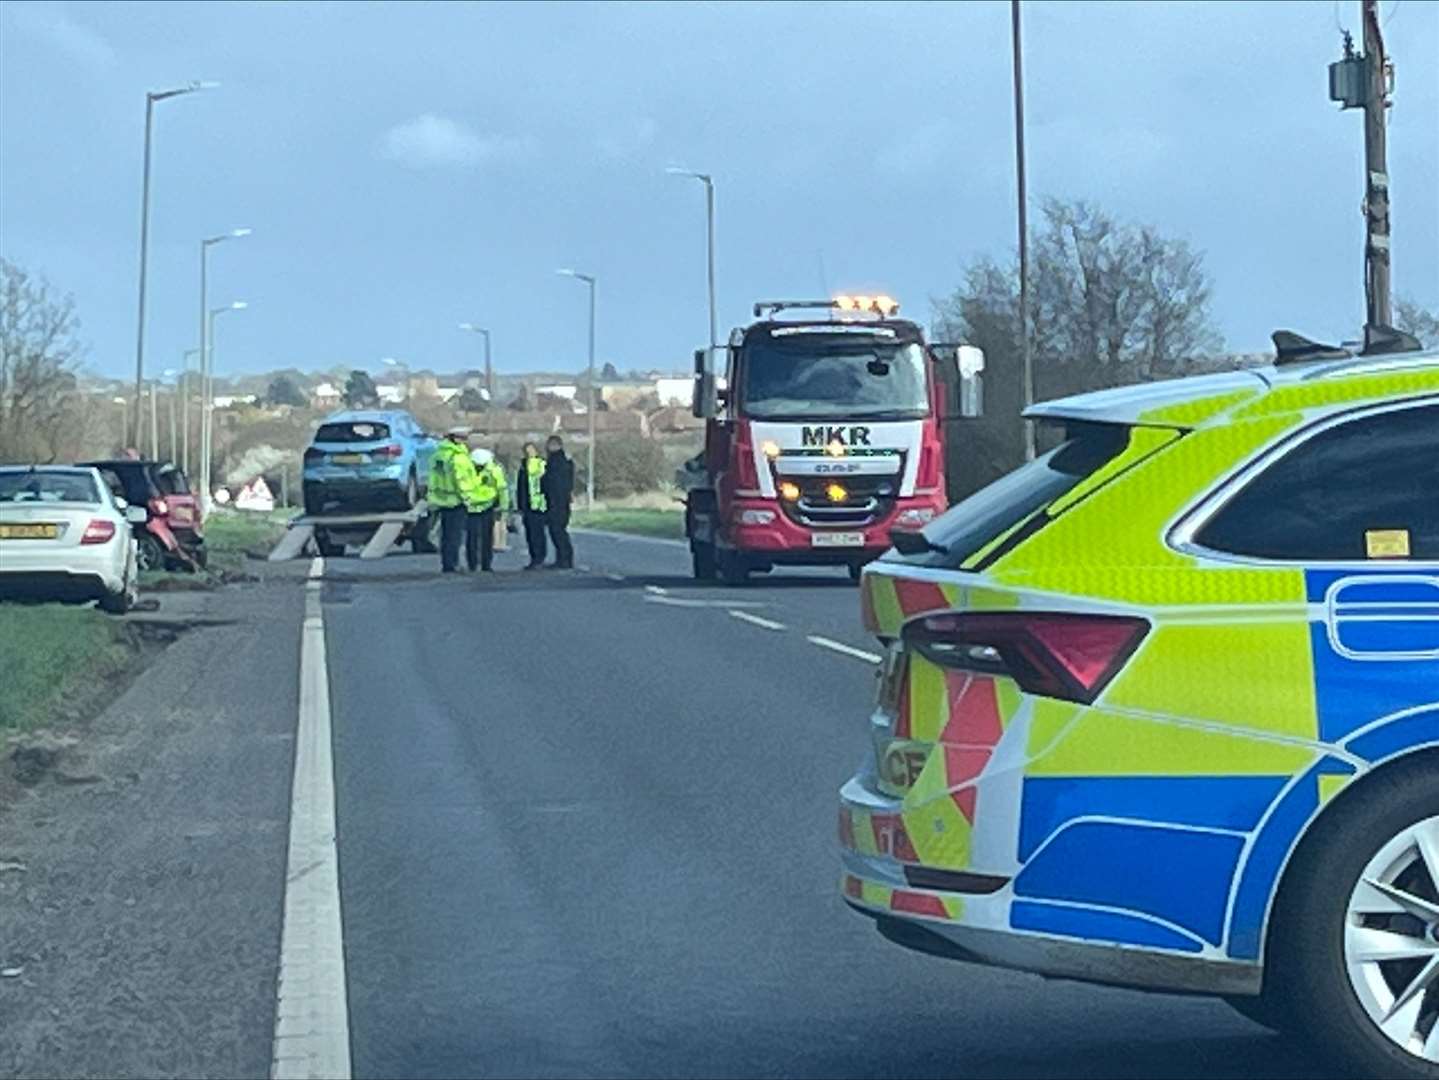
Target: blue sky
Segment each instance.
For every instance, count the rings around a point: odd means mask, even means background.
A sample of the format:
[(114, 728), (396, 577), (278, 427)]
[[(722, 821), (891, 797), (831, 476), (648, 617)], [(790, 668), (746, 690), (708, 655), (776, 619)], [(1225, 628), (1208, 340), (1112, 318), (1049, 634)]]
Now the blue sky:
[[(198, 238), (247, 225), (255, 234), (213, 250), (211, 300), (246, 299), (252, 307), (221, 322), (217, 356), (221, 371), (343, 364), (376, 368), (385, 355), (448, 371), (477, 358), (479, 340), (454, 328), (467, 319), (492, 327), (498, 368), (581, 367), (585, 352), (584, 289), (552, 271), (569, 264), (600, 276), (599, 355), (621, 367), (683, 367), (706, 334), (701, 186), (663, 174), (670, 163), (713, 172), (718, 189), (721, 326), (741, 324), (755, 298), (881, 288), (927, 321), (930, 297), (949, 292), (973, 257), (1013, 250), (1014, 218), (1008, 3), (892, 4), (28, 3), (0, 5), (0, 252), (76, 294), (95, 369), (119, 375), (133, 369), (143, 93), (203, 77), (222, 87), (157, 106), (147, 362), (169, 368), (196, 339)], [(1332, 339), (1354, 335), (1361, 322), (1361, 118), (1327, 102), (1326, 65), (1340, 53), (1336, 19), (1357, 30), (1358, 3), (1044, 3), (1024, 4), (1031, 195), (1090, 198), (1114, 214), (1183, 236), (1207, 254), (1217, 321), (1231, 348), (1262, 348), (1277, 325)], [(1439, 3), (1387, 2), (1389, 48), (1399, 70), (1390, 140), (1395, 289), (1439, 308)]]

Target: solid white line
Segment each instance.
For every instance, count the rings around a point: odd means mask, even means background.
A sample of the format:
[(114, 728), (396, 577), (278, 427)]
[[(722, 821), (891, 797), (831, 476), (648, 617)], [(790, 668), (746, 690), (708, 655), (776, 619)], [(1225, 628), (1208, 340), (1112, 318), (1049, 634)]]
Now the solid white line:
[(347, 999), (338, 872), (329, 686), (321, 596), (324, 561), (318, 557), (312, 562), (306, 588), (300, 667), (300, 689), (276, 1013), (271, 1072), (272, 1080), (348, 1079), (351, 1074)]
[(730, 609), (728, 614), (737, 619), (765, 629), (776, 631), (784, 631), (787, 627), (783, 624), (742, 610)]
[(645, 591), (653, 595), (659, 596), (663, 596), (667, 594), (667, 590), (663, 587), (651, 584), (645, 586)]
[(627, 580), (625, 575), (612, 572), (605, 575), (609, 580), (615, 582), (623, 582)]
[(820, 636), (810, 635), (806, 640), (817, 646), (870, 663), (877, 664), (883, 660), (881, 656)]

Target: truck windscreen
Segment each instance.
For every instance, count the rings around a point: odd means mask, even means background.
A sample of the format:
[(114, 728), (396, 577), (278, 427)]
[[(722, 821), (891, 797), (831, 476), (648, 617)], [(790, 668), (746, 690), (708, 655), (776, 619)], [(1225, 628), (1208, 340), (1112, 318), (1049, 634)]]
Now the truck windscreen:
[(741, 414), (757, 420), (841, 419), (899, 420), (923, 417), (929, 412), (925, 354), (920, 344), (864, 340), (807, 339), (798, 335), (790, 338), (770, 338), (751, 342), (742, 355), (742, 369), (738, 376)]

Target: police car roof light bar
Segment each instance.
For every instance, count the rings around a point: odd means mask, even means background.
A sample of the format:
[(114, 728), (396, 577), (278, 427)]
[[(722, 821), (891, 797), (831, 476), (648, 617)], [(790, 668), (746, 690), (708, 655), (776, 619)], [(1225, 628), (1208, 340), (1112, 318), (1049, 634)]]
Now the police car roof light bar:
[(836, 310), (840, 307), (837, 301), (830, 299), (824, 300), (785, 300), (756, 302), (753, 306), (753, 313), (755, 318), (761, 318), (768, 314), (776, 314), (781, 311), (795, 309), (823, 309)]

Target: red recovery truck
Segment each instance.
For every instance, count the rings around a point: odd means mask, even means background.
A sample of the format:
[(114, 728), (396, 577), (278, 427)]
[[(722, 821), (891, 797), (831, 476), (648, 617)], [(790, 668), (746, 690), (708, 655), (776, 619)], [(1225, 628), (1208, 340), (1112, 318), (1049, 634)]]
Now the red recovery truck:
[(960, 405), (973, 398), (983, 353), (969, 346), (929, 346), (918, 324), (897, 318), (898, 304), (884, 296), (757, 303), (754, 324), (733, 331), (728, 348), (697, 351), (694, 414), (707, 420), (704, 452), (687, 466), (680, 480), (686, 489), (686, 528), (696, 578), (737, 582), (778, 565), (844, 565), (856, 579), (863, 565), (889, 548), (891, 529), (919, 529), (946, 509), (946, 420), (975, 411)]

